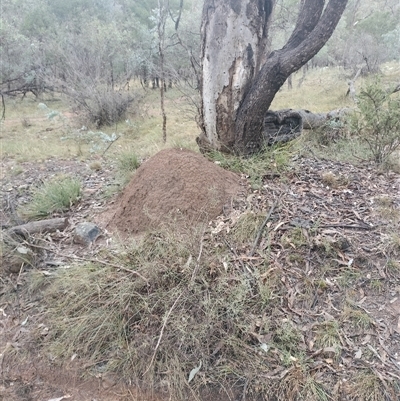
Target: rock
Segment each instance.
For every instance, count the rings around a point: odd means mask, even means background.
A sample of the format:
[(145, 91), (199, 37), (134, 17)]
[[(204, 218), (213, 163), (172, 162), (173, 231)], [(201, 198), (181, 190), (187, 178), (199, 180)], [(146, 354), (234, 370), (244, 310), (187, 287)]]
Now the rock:
[(101, 231), (99, 227), (93, 223), (88, 222), (84, 222), (78, 224), (75, 229), (74, 236), (74, 242), (80, 244), (85, 245), (89, 245), (94, 242), (99, 235), (100, 235)]

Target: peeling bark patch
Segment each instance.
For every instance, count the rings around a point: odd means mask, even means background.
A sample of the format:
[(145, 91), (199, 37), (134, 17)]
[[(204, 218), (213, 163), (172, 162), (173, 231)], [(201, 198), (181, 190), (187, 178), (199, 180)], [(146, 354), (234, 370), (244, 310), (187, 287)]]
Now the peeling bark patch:
[(230, 0), (230, 5), (233, 10), (236, 14), (240, 14), (241, 10), (241, 0)]

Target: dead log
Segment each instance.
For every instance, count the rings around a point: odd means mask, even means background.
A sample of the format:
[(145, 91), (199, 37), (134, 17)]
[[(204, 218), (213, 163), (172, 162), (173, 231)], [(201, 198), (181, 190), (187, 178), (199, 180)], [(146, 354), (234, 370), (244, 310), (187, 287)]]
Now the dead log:
[(32, 234), (39, 233), (43, 233), (54, 232), (58, 230), (62, 230), (66, 228), (68, 224), (68, 218), (52, 218), (54, 219), (49, 219), (37, 221), (29, 222), (25, 224), (12, 227), (7, 230), (7, 233), (12, 236), (15, 235), (19, 235), (25, 237), (27, 237)]
[(278, 143), (284, 143), (293, 140), (301, 134), (303, 126), (303, 119), (299, 112), (291, 109), (284, 109), (286, 110), (272, 111), (267, 111), (263, 123), (263, 130), (262, 134), (264, 143), (271, 145)]
[(327, 113), (313, 113), (307, 110), (296, 110), (301, 116), (303, 120), (303, 129), (311, 129), (320, 128), (327, 125), (328, 121), (339, 121), (346, 117), (352, 109), (348, 108), (342, 108), (340, 109), (333, 110)]
[(263, 141), (268, 145), (272, 145), (278, 143), (284, 143), (294, 139), (301, 135), (303, 129), (312, 129), (324, 127), (331, 121), (340, 121), (352, 110), (348, 108), (343, 108), (324, 113), (313, 113), (307, 110), (301, 109), (299, 110), (287, 109), (275, 111), (269, 111), (265, 114), (263, 126)]

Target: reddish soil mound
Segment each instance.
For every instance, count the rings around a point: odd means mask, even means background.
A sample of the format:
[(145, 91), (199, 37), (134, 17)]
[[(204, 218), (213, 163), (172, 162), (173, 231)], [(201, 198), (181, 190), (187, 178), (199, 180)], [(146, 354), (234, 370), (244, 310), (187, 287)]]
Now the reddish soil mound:
[(239, 177), (235, 174), (225, 170), (198, 154), (189, 150), (167, 149), (158, 153), (143, 164), (137, 171), (117, 202), (115, 211), (108, 225), (109, 230), (116, 230), (123, 235), (142, 232), (149, 228), (153, 228), (171, 220), (183, 218), (190, 223), (197, 221), (207, 221), (221, 214), (225, 205), (238, 193), (240, 188)]

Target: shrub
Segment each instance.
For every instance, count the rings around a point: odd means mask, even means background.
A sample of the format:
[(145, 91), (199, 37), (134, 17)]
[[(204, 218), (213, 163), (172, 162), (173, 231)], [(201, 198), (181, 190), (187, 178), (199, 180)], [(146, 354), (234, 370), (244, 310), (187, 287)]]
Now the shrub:
[(96, 87), (88, 87), (72, 92), (69, 94), (72, 101), (79, 110), (83, 110), (88, 121), (95, 124), (98, 128), (104, 126), (111, 125), (118, 122), (125, 117), (130, 105), (138, 100), (138, 96), (132, 93), (121, 91), (116, 91), (110, 88), (103, 89)]
[(358, 109), (354, 114), (350, 120), (351, 128), (352, 132), (358, 135), (368, 146), (374, 161), (379, 164), (387, 162), (389, 157), (400, 147), (400, 98), (383, 88), (379, 80), (368, 84), (362, 89), (358, 99)]

